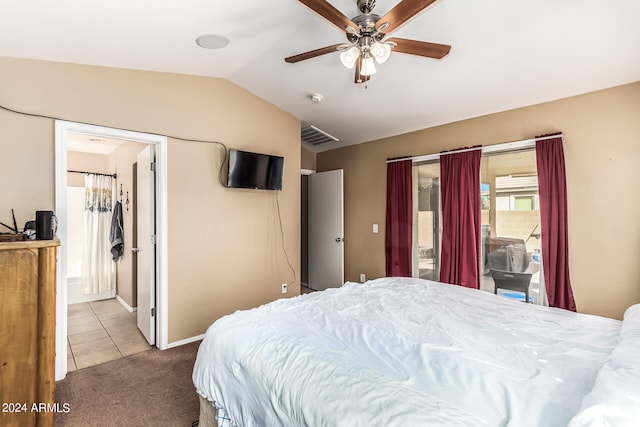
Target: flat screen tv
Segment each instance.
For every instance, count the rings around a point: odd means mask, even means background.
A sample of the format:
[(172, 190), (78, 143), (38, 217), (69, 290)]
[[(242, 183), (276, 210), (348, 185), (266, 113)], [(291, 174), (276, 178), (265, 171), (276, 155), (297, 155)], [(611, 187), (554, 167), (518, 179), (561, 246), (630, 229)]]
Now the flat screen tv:
[(273, 190), (282, 190), (282, 181), (284, 157), (276, 156), (265, 154), (248, 152), (239, 150), (231, 149), (229, 152), (229, 165), (227, 186), (230, 188), (243, 188)]

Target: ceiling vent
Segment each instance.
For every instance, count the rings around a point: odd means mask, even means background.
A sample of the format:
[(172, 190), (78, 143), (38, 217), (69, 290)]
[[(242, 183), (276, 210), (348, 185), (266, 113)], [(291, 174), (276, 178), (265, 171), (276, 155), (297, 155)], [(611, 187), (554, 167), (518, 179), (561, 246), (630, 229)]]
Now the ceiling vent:
[(339, 139), (323, 131), (312, 125), (310, 125), (301, 129), (301, 138), (303, 141), (315, 146), (318, 145), (330, 142), (338, 142)]

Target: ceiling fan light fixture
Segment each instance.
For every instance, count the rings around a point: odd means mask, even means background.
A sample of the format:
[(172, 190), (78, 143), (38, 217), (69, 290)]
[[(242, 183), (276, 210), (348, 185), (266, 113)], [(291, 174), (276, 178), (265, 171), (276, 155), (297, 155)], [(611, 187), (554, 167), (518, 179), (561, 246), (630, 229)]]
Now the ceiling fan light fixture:
[(375, 74), (377, 70), (376, 71), (375, 64), (373, 58), (369, 55), (365, 56), (367, 57), (363, 57), (362, 62), (362, 67), (360, 73), (361, 75), (365, 76), (369, 76)]
[(352, 46), (352, 47), (344, 51), (340, 55), (340, 59), (343, 65), (351, 70), (353, 68), (360, 55), (360, 51), (357, 46)]
[(386, 43), (375, 42), (370, 46), (370, 51), (377, 63), (381, 64), (387, 61), (390, 55), (391, 51), (391, 46)]
[(435, 2), (435, 0), (396, 0), (398, 4), (382, 16), (372, 12), (376, 4), (376, 0), (354, 0), (362, 14), (350, 19), (333, 6), (331, 0), (300, 0), (304, 5), (324, 18), (344, 32), (347, 43), (336, 44), (284, 58), (286, 63), (295, 63), (330, 53), (340, 52), (340, 60), (346, 68), (355, 69), (354, 83), (360, 83), (367, 82), (376, 71), (376, 63), (381, 64), (386, 62), (389, 58), (392, 50), (398, 53), (408, 54), (437, 59), (441, 59), (449, 53), (451, 46), (442, 44), (425, 42), (410, 39), (394, 38), (387, 39), (388, 35)]

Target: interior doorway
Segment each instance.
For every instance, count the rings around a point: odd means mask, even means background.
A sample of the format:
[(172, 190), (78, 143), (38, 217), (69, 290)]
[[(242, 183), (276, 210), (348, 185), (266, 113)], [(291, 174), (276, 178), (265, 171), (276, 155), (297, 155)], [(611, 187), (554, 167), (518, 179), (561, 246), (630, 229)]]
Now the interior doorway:
[[(156, 337), (155, 344), (161, 349), (167, 348), (167, 321), (166, 317), (167, 295), (167, 273), (166, 260), (167, 256), (166, 237), (167, 232), (166, 215), (166, 149), (167, 139), (163, 136), (63, 121), (56, 121), (55, 148), (55, 183), (56, 193), (55, 207), (59, 222), (57, 234), (61, 241), (58, 253), (56, 312), (56, 350), (55, 379), (60, 380), (65, 377), (68, 369), (68, 351), (67, 334), (69, 327), (67, 311), (68, 294), (67, 279), (68, 244), (69, 231), (67, 226), (68, 203), (66, 190), (67, 186), (67, 151), (71, 135), (75, 134), (86, 135), (99, 139), (122, 141), (130, 141), (136, 144), (141, 144), (142, 148), (149, 147), (155, 152), (156, 174), (157, 184), (154, 188), (155, 206), (155, 218), (157, 222), (154, 235), (155, 246), (151, 251), (157, 264), (154, 270), (154, 302), (155, 300), (153, 326)], [(131, 196), (129, 196), (129, 204), (122, 209), (130, 208)], [(127, 189), (122, 189), (121, 195), (125, 196)], [(121, 188), (117, 187), (116, 194), (120, 194)], [(126, 202), (124, 196), (121, 202)], [(133, 246), (128, 246), (129, 252)]]
[[(137, 209), (136, 196), (136, 177), (133, 172), (139, 153), (154, 148), (150, 144), (118, 139), (110, 139), (91, 134), (69, 133), (67, 140), (67, 158), (68, 174), (66, 223), (67, 237), (67, 333), (68, 346), (67, 367), (69, 372), (120, 358), (149, 349), (151, 344), (146, 337), (150, 332), (155, 333), (149, 324), (144, 328), (138, 328), (138, 317), (137, 287), (134, 272), (138, 257), (144, 257), (149, 252), (137, 253), (135, 225), (138, 216), (155, 217), (154, 207), (148, 204), (144, 206), (144, 213)], [(115, 260), (111, 250), (110, 233), (115, 225), (123, 241), (123, 245)], [(95, 197), (98, 190), (106, 190), (109, 197)]]

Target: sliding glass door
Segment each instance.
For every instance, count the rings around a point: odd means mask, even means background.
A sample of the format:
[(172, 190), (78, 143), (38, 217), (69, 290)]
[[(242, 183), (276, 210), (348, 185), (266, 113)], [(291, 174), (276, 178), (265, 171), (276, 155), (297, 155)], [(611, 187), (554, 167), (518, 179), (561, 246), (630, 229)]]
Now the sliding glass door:
[[(514, 290), (510, 282), (526, 280), (528, 287), (518, 289), (527, 289), (529, 302), (541, 302), (540, 241), (540, 216), (535, 149), (485, 154), (481, 161), (481, 212), (482, 217), (480, 275), (480, 288), (485, 291), (524, 301), (526, 293)], [(441, 224), (440, 205), (440, 164), (436, 162), (414, 165), (414, 201), (415, 208), (414, 229), (414, 276), (438, 281), (439, 271)]]
[(440, 168), (439, 163), (421, 164), (414, 168), (414, 202), (416, 212), (414, 219), (414, 275), (424, 279), (439, 280), (440, 239), (441, 233), (440, 190)]
[(529, 302), (540, 302), (540, 215), (535, 150), (529, 150), (483, 156), (481, 163), (481, 176), (483, 200), (482, 213), (482, 256), (481, 289), (490, 292), (496, 291), (496, 279), (498, 283), (497, 293), (507, 297), (524, 300), (524, 292), (517, 290), (522, 288), (512, 284), (519, 280), (528, 283), (528, 294)]

